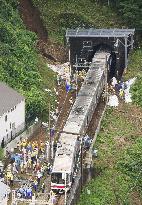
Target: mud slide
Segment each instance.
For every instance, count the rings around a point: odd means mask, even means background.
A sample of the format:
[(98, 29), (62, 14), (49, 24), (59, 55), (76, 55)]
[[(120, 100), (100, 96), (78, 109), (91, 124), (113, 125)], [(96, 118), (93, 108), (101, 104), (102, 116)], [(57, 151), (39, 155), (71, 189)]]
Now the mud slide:
[(47, 41), (48, 37), (48, 33), (43, 25), (43, 23), (40, 17), (40, 14), (37, 8), (35, 8), (30, 0), (20, 0), (20, 11), (23, 21), (27, 28), (28, 29), (31, 31), (35, 32), (38, 36), (39, 39), (45, 42)]
[(67, 52), (64, 46), (60, 45), (59, 44), (52, 41), (48, 38), (48, 32), (44, 26), (41, 18), (40, 17), (40, 13), (38, 9), (34, 7), (31, 0), (20, 0), (19, 10), (20, 10), (21, 15), (22, 19), (28, 30), (29, 30), (36, 33), (38, 37), (38, 42), (37, 46), (39, 50), (42, 54), (45, 57), (49, 60), (53, 62), (66, 62), (67, 60)]

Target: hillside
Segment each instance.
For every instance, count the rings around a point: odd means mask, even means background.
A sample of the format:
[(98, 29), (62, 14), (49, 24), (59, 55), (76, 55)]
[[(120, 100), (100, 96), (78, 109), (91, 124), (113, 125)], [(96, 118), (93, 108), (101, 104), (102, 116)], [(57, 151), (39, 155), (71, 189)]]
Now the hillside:
[[(106, 5), (108, 1), (100, 0), (101, 4), (94, 0), (57, 0), (32, 0), (33, 4), (37, 7), (36, 9), (39, 15), (39, 11), (48, 35), (41, 42), (41, 37), (36, 29), (36, 24), (42, 24), (42, 21), (35, 21), (35, 27), (29, 28), (33, 15), (30, 14), (29, 20), (27, 24), (22, 15), (22, 21), (19, 13), (19, 5), (17, 0), (0, 0), (1, 5), (0, 10), (0, 46), (1, 50), (0, 61), (0, 80), (4, 81), (17, 90), (26, 97), (26, 106), (27, 120), (33, 119), (37, 116), (47, 120), (48, 116), (48, 109), (49, 99), (55, 107), (55, 93), (53, 93), (53, 97), (44, 92), (45, 87), (53, 90), (55, 86), (55, 74), (47, 68), (47, 59), (52, 58), (52, 63), (67, 60), (66, 55), (66, 50), (64, 46), (64, 36), (67, 28), (86, 27), (102, 28), (129, 27), (141, 25), (139, 11), (141, 5), (141, 1), (131, 4), (128, 0), (110, 1), (110, 6)], [(80, 198), (79, 205), (111, 205), (116, 205), (120, 204), (125, 205), (142, 205), (142, 173), (141, 169), (142, 159), (142, 79), (142, 48), (136, 48), (129, 59), (128, 73), (124, 75), (124, 79), (137, 76), (137, 80), (132, 89), (134, 104), (125, 104), (121, 102), (118, 108), (114, 109), (108, 108), (101, 127), (101, 130), (94, 147), (98, 149), (98, 158), (94, 159), (95, 177), (84, 188)], [(133, 11), (139, 13), (136, 15), (130, 15)], [(30, 1), (22, 0), (19, 2), (32, 2)], [(25, 15), (25, 10), (20, 10)], [(35, 32), (28, 31), (29, 29)], [(28, 11), (26, 15), (29, 15)]]
[[(136, 48), (131, 55), (129, 59), (129, 64), (127, 73), (122, 77), (126, 80), (132, 77), (137, 77), (137, 80), (132, 89), (133, 93), (133, 100), (138, 105), (120, 103), (119, 107), (115, 109), (108, 108), (101, 127), (101, 130), (94, 147), (98, 149), (98, 158), (94, 160), (95, 176), (85, 188), (84, 188), (79, 201), (79, 205), (100, 205), (109, 204), (116, 205), (120, 204), (125, 205), (140, 205), (142, 202), (141, 182), (142, 176), (141, 168), (142, 158), (142, 150), (141, 152), (142, 144), (142, 109), (138, 106), (142, 106), (141, 102), (142, 102), (141, 96), (142, 90), (142, 48)], [(95, 2), (99, 1), (86, 0), (80, 1), (76, 0), (72, 1), (43, 1), (33, 0), (34, 5), (39, 9), (45, 26), (48, 30), (49, 37), (55, 42), (62, 44), (64, 41), (64, 35), (67, 28), (85, 27), (86, 28), (91, 27), (100, 28), (133, 27), (138, 24), (139, 15), (135, 16), (131, 16), (129, 12), (134, 12), (139, 10), (135, 2), (132, 6), (127, 0), (116, 3), (118, 1), (110, 1), (111, 5), (107, 7), (107, 1), (101, 1), (101, 4)], [(134, 6), (134, 9), (130, 8)]]
[[(103, 122), (101, 126), (101, 130), (94, 146), (98, 151), (98, 158), (94, 159), (95, 175), (96, 175), (84, 189), (80, 199), (79, 205), (86, 205), (85, 201), (87, 201), (89, 205), (105, 205), (103, 204), (115, 205), (119, 204), (126, 205), (140, 205), (142, 201), (142, 172), (141, 168), (142, 160), (142, 120), (142, 111), (135, 106), (131, 105), (128, 105), (121, 103), (118, 108), (113, 109), (109, 108), (105, 114)], [(133, 114), (132, 116), (131, 111)]]
[[(51, 87), (51, 82), (54, 82), (53, 73), (51, 73), (39, 55), (36, 47), (38, 38), (36, 34), (27, 30), (22, 21), (18, 9), (18, 4), (17, 0), (4, 0), (0, 2), (0, 31), (1, 29), (0, 36), (0, 80), (5, 82), (12, 87), (17, 90), (23, 95), (25, 96), (26, 100), (26, 121), (30, 122), (30, 121), (35, 119), (36, 116), (40, 118), (48, 118), (45, 111), (43, 116), (42, 112), (47, 110), (47, 103), (45, 99), (49, 99), (48, 98), (44, 91), (44, 87)], [(52, 76), (52, 80), (48, 82), (44, 80), (45, 73), (43, 70), (46, 70), (46, 74)], [(40, 68), (42, 66), (43, 67), (42, 73)]]
[[(41, 14), (41, 16), (44, 25), (48, 31), (48, 36), (53, 42), (57, 42), (59, 44), (63, 44), (65, 41), (65, 33), (67, 28), (73, 28), (82, 27), (87, 28), (91, 27), (98, 28), (119, 28), (132, 27), (136, 26), (138, 29), (141, 24), (141, 16), (139, 15), (141, 4), (141, 0), (134, 4), (130, 4), (128, 0), (122, 0), (118, 2), (110, 1), (110, 6), (106, 5), (108, 1), (98, 1), (88, 0), (90, 1), (83, 0), (81, 1), (77, 0), (71, 1), (61, 0), (63, 1), (49, 0), (48, 2), (44, 0), (32, 0), (34, 6), (38, 8)], [(142, 48), (134, 51), (132, 55), (131, 61), (133, 61), (131, 65), (132, 70), (131, 75), (138, 76), (137, 81), (133, 89), (133, 98), (135, 103), (142, 106), (141, 92), (142, 90), (142, 69), (140, 69), (141, 65), (142, 53)], [(129, 15), (131, 11), (134, 15)], [(141, 44), (141, 39), (139, 39), (139, 44)], [(138, 12), (136, 16), (134, 14)]]
[(38, 8), (41, 14), (42, 19), (44, 24), (48, 31), (49, 38), (53, 39), (55, 41), (60, 43), (64, 43), (65, 39), (65, 33), (67, 28), (71, 28), (82, 27), (87, 28), (91, 27), (98, 28), (103, 28), (118, 27), (121, 25), (120, 20), (111, 9), (104, 5), (104, 6), (95, 3), (95, 1), (89, 0), (90, 1), (84, 0), (81, 1), (77, 0), (71, 0), (73, 1), (65, 0), (59, 1), (53, 0), (55, 1), (49, 0), (50, 1), (40, 0), (32, 0), (34, 6)]

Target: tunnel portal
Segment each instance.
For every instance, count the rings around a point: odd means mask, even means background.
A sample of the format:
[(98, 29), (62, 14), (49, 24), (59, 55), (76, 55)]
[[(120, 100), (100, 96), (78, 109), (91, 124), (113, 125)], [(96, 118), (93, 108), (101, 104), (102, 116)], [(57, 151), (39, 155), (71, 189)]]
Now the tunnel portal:
[(111, 79), (114, 75), (118, 78), (122, 78), (121, 77), (125, 68), (127, 68), (128, 60), (128, 56), (130, 52), (133, 48), (134, 41), (133, 38), (135, 29), (94, 29), (92, 28), (88, 29), (84, 29), (78, 28), (76, 29), (69, 29), (66, 31), (66, 35), (67, 43), (69, 50), (69, 60), (72, 73), (76, 70), (88, 69), (93, 57), (98, 50), (104, 50), (110, 52), (111, 56), (110, 61), (109, 76)]

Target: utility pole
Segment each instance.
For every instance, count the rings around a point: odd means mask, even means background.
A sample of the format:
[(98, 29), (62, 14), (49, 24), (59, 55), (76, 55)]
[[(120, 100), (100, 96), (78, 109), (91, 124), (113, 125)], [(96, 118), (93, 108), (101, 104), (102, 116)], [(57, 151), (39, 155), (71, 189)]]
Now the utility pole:
[(110, 0), (108, 0), (108, 6), (110, 6)]
[(127, 41), (127, 37), (125, 37), (125, 69), (127, 69), (128, 59), (128, 51), (127, 50), (128, 46)]
[(50, 164), (51, 162), (51, 137), (50, 128), (51, 124), (50, 115), (50, 97), (49, 99), (49, 159), (48, 160)]
[(78, 87), (77, 82), (77, 54), (76, 57), (76, 98), (77, 96), (77, 91)]
[(106, 55), (106, 59), (105, 72), (105, 91), (106, 103), (108, 102), (108, 86), (107, 82), (108, 76), (108, 60)]
[(83, 140), (81, 136), (81, 190), (82, 192), (83, 184), (83, 146), (82, 148), (83, 144)]

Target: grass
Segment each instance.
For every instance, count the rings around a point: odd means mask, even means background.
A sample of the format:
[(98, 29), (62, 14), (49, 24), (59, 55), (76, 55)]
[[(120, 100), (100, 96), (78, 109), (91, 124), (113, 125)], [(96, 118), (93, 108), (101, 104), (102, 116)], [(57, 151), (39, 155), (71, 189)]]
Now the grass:
[[(101, 126), (101, 130), (94, 146), (94, 147), (98, 149), (98, 158), (94, 162), (95, 171), (98, 175), (93, 179), (91, 180), (89, 184), (85, 187), (80, 199), (79, 205), (85, 205), (85, 196), (87, 201), (88, 201), (90, 205), (100, 205), (109, 204), (116, 205), (114, 204), (131, 205), (135, 205), (137, 200), (142, 200), (140, 188), (140, 184), (138, 184), (134, 187), (136, 179), (138, 175), (139, 171), (135, 172), (127, 170), (127, 166), (137, 162), (141, 158), (140, 162), (142, 162), (142, 154), (138, 153), (138, 158), (136, 157), (134, 161), (130, 160), (138, 151), (138, 147), (136, 147), (136, 143), (140, 148), (142, 145), (142, 140), (139, 142), (142, 136), (142, 110), (134, 105), (130, 105), (122, 103), (119, 107), (114, 109), (108, 108)], [(135, 193), (139, 194), (137, 198), (133, 199), (133, 194)], [(91, 191), (90, 195), (87, 195), (87, 189)], [(132, 173), (135, 174), (134, 178), (132, 177)], [(138, 168), (140, 170), (140, 164)], [(140, 179), (137, 180), (140, 181)]]
[(44, 0), (33, 0), (34, 5), (39, 8), (44, 24), (47, 29), (50, 38), (60, 43), (63, 43), (66, 30), (68, 28), (84, 27), (87, 28), (91, 27), (98, 28), (115, 28), (120, 26), (121, 25), (120, 21), (113, 11), (109, 7), (105, 6), (100, 6), (91, 0), (81, 0), (83, 1), (77, 0), (61, 0), (63, 1), (51, 0), (48, 1)]
[(136, 77), (142, 76), (142, 48), (140, 47), (141, 48), (134, 49), (134, 51), (130, 54), (128, 67), (127, 72), (124, 77), (125, 77), (126, 80), (135, 76)]
[[(56, 94), (54, 90), (55, 87), (56, 89), (56, 73), (54, 72), (49, 68), (48, 69), (47, 62), (43, 57), (39, 55), (39, 60), (38, 58), (39, 65), (38, 63), (39, 72), (42, 78), (42, 87), (45, 93), (45, 99), (48, 109), (49, 107), (49, 103), (51, 106), (51, 111), (55, 110), (56, 104)], [(44, 117), (44, 120), (48, 121), (48, 114), (46, 114), (42, 117)], [(45, 91), (45, 89), (47, 89), (51, 91), (49, 92)]]

